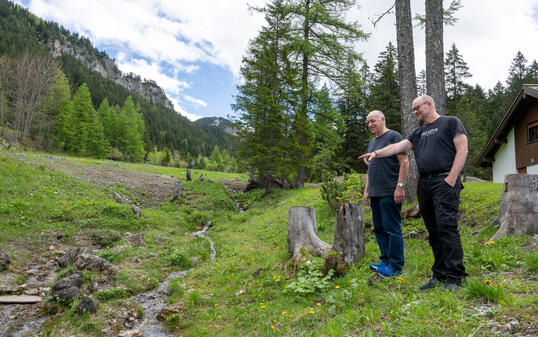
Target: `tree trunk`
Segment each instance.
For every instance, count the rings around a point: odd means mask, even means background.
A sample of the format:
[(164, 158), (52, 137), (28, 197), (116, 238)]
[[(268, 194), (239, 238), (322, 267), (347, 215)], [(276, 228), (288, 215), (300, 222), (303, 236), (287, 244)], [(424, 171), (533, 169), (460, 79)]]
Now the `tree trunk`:
[(502, 236), (523, 234), (532, 235), (538, 234), (538, 175), (522, 174), (507, 174), (505, 178), (504, 186), (499, 205), (499, 214), (492, 224), (499, 224), (499, 229), (489, 241), (497, 240)]
[(342, 203), (337, 212), (337, 220), (332, 248), (336, 251), (341, 254), (343, 261), (350, 265), (360, 260), (365, 254), (364, 232), (363, 211), (361, 205), (358, 204)]
[(444, 62), (443, 35), (443, 4), (442, 0), (426, 0), (426, 25), (425, 29), (426, 41), (426, 71), (427, 91), (430, 96), (434, 99), (437, 113), (444, 115), (446, 111), (446, 104)]
[[(397, 35), (398, 65), (400, 89), (400, 103), (402, 126), (402, 134), (405, 138), (415, 129), (419, 126), (419, 122), (414, 115), (411, 108), (413, 100), (417, 97), (414, 50), (411, 13), (410, 4), (410, 0), (398, 0), (396, 3), (396, 23)], [(418, 171), (414, 155), (411, 151), (409, 154), (409, 169), (407, 181), (405, 188), (406, 201), (412, 201), (416, 198), (418, 179)]]
[(288, 251), (294, 261), (298, 261), (301, 256), (300, 250), (303, 248), (310, 251), (317, 256), (321, 256), (331, 249), (330, 245), (324, 242), (317, 237), (317, 225), (315, 215), (315, 209), (310, 207), (304, 207), (296, 206), (289, 209), (287, 236)]

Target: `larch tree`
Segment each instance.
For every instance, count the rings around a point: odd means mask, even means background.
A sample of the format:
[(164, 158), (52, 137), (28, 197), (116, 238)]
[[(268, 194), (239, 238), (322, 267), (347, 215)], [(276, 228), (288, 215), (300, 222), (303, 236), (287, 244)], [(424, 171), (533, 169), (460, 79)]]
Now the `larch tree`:
[(247, 166), (258, 172), (258, 176), (268, 194), (272, 188), (271, 179), (275, 176), (285, 177), (291, 164), (290, 153), (296, 151), (297, 145), (290, 133), (290, 119), (297, 101), (296, 94), (298, 72), (289, 59), (289, 55), (291, 48), (290, 25), (289, 9), (282, 0), (273, 0), (263, 8), (258, 10), (265, 14), (266, 25), (262, 28), (257, 37), (250, 42), (248, 50), (242, 61), (241, 73), (244, 83), (238, 87), (238, 94), (232, 107), (238, 114), (237, 126), (241, 137), (239, 153), (247, 161)]
[(73, 96), (71, 125), (73, 132), (73, 137), (70, 144), (69, 149), (77, 155), (87, 155), (87, 150), (88, 136), (90, 129), (90, 116), (95, 113), (91, 100), (91, 94), (87, 85), (84, 82), (77, 90)]
[(300, 92), (300, 101), (294, 119), (294, 130), (299, 146), (296, 160), (299, 164), (297, 176), (297, 186), (303, 186), (306, 178), (305, 173), (311, 159), (312, 135), (310, 128), (311, 117), (309, 109), (316, 83), (321, 80), (327, 80), (340, 85), (345, 77), (346, 68), (350, 60), (355, 61), (360, 59), (354, 48), (358, 41), (366, 39), (367, 35), (361, 31), (360, 26), (355, 22), (346, 22), (345, 17), (348, 10), (355, 4), (355, 0), (289, 0), (289, 6), (293, 16), (292, 25), (292, 31), (295, 41), (295, 50), (297, 57), (297, 63), (301, 70)]
[(57, 69), (52, 82), (50, 90), (41, 107), (42, 112), (36, 124), (42, 139), (42, 147), (46, 149), (55, 146), (63, 149), (63, 145), (58, 146), (59, 142), (64, 142), (60, 134), (68, 132), (70, 125), (64, 118), (68, 118), (68, 114), (70, 114), (71, 100), (70, 84), (65, 74), (59, 69)]

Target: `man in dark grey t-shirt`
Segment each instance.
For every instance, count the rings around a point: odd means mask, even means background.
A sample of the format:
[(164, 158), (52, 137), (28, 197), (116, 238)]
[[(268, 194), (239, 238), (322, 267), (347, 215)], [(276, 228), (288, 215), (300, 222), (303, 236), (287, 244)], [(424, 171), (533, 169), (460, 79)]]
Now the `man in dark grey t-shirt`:
[[(364, 203), (371, 206), (376, 240), (380, 251), (380, 263), (370, 264), (370, 268), (382, 277), (386, 278), (401, 274), (404, 263), (404, 250), (403, 235), (401, 225), (401, 208), (404, 197), (404, 185), (407, 178), (409, 163), (405, 152), (385, 158), (374, 159), (370, 163), (363, 198)], [(402, 136), (397, 132), (386, 128), (384, 115), (381, 111), (375, 110), (367, 115), (368, 126), (371, 132), (375, 134), (374, 138), (370, 140), (367, 151), (372, 152), (402, 140)]]
[(429, 242), (434, 255), (433, 278), (419, 288), (423, 290), (443, 286), (451, 291), (459, 289), (464, 279), (467, 275), (463, 263), (463, 252), (458, 228), (457, 215), (459, 208), (459, 196), (462, 186), (459, 175), (465, 163), (468, 151), (468, 147), (466, 131), (460, 120), (453, 116), (441, 116), (436, 112), (434, 100), (426, 94), (413, 100), (412, 109), (417, 118), (425, 124), (413, 131), (408, 138), (379, 150), (359, 156), (368, 164), (377, 158), (381, 158), (412, 149), (414, 152), (420, 177), (417, 192), (421, 214), (429, 234)]

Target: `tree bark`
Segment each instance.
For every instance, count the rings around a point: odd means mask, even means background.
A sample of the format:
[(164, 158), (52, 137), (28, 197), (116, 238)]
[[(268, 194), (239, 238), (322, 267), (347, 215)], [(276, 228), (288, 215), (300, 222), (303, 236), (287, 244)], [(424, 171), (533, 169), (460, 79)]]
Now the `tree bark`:
[[(398, 64), (400, 91), (400, 103), (402, 126), (402, 134), (405, 138), (415, 129), (419, 126), (419, 122), (414, 115), (411, 108), (413, 100), (417, 97), (417, 93), (414, 50), (411, 12), (410, 5), (410, 0), (398, 0), (396, 3), (396, 22), (397, 36)], [(414, 155), (411, 151), (409, 154), (409, 169), (407, 181), (405, 188), (406, 201), (413, 201), (417, 195), (418, 171)]]
[(446, 111), (446, 103), (444, 63), (443, 34), (443, 4), (442, 0), (425, 0), (426, 18), (426, 25), (425, 30), (426, 42), (426, 71), (427, 91), (430, 96), (434, 99), (437, 113), (444, 115)]
[(492, 224), (499, 224), (499, 229), (489, 241), (494, 241), (503, 236), (524, 234), (531, 235), (538, 234), (538, 175), (522, 174), (510, 174), (505, 176), (504, 187), (500, 200), (499, 207), (499, 214)]
[(350, 265), (358, 261), (364, 257), (365, 253), (364, 232), (363, 211), (361, 205), (358, 204), (342, 203), (337, 212), (337, 220), (332, 248), (336, 251), (341, 254), (343, 261)]
[(310, 207), (304, 207), (296, 206), (289, 209), (287, 236), (288, 251), (294, 261), (298, 261), (301, 256), (300, 250), (303, 248), (310, 251), (317, 256), (321, 256), (331, 249), (330, 245), (324, 242), (317, 237), (317, 225), (315, 215), (315, 209)]

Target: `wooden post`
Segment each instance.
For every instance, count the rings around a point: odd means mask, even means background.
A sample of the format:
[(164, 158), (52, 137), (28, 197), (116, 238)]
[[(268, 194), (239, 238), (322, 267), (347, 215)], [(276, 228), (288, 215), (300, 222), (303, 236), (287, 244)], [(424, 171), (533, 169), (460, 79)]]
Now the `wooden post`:
[(332, 248), (340, 253), (343, 259), (343, 261), (350, 265), (360, 260), (365, 254), (364, 231), (363, 211), (360, 204), (342, 203), (337, 210), (337, 220)]
[(503, 236), (524, 234), (531, 235), (538, 234), (538, 175), (526, 174), (507, 174), (505, 178), (503, 191), (500, 198), (499, 209), (499, 215), (493, 220), (492, 225), (499, 225), (499, 229), (489, 241), (494, 241)]

